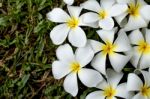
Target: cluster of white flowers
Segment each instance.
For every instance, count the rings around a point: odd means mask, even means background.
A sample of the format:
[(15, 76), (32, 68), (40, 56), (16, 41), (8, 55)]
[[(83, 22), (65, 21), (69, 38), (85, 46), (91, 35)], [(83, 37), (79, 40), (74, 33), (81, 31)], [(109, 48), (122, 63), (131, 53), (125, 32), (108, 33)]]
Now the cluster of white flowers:
[[(55, 8), (46, 15), (48, 19), (53, 22), (60, 23), (60, 24), (53, 28), (50, 33), (50, 37), (52, 41), (55, 45), (60, 45), (56, 51), (57, 60), (52, 63), (52, 72), (55, 79), (60, 79), (65, 77), (63, 86), (66, 92), (70, 93), (72, 96), (76, 96), (78, 93), (78, 77), (84, 86), (97, 88), (100, 89), (87, 95), (86, 99), (117, 99), (117, 97), (128, 99), (150, 99), (150, 69), (148, 72), (148, 68), (150, 68), (150, 29), (147, 28), (150, 20), (150, 6), (143, 0), (100, 0), (100, 2), (97, 0), (88, 0), (83, 3), (79, 6), (71, 6), (74, 2), (74, 0), (63, 0), (67, 5), (67, 7), (69, 14), (60, 8)], [(99, 36), (99, 41), (94, 40), (90, 38), (87, 38), (85, 31), (80, 27), (85, 26), (92, 28), (100, 28), (94, 33)], [(135, 69), (135, 71), (130, 71), (127, 77), (124, 77), (124, 72), (122, 72), (127, 63), (131, 63)], [(64, 44), (64, 42), (66, 39), (68, 35), (68, 43)], [(84, 8), (85, 12), (81, 14), (81, 12)], [(76, 49), (76, 52), (73, 51), (72, 47)], [(106, 60), (111, 61), (108, 64)], [(120, 81), (122, 79), (127, 79), (127, 80)]]

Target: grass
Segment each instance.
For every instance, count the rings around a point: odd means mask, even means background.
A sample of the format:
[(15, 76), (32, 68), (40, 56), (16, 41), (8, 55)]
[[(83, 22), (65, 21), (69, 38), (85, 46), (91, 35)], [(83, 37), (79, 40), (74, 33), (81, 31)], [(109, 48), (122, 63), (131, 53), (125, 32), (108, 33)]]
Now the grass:
[[(55, 50), (58, 46), (53, 45), (49, 37), (49, 33), (56, 24), (51, 22), (46, 19), (46, 13), (53, 9), (55, 7), (61, 7), (66, 8), (62, 2), (62, 0), (1, 0), (0, 3), (0, 98), (3, 99), (35, 99), (33, 98), (40, 99), (73, 99), (70, 95), (64, 91), (62, 84), (64, 80), (55, 80), (52, 75), (51, 66), (52, 62), (56, 59), (55, 54)], [(95, 89), (89, 89), (81, 85), (79, 95), (74, 99), (84, 99), (87, 93)], [(86, 0), (76, 0), (76, 5), (77, 5)], [(93, 31), (87, 36), (93, 38)], [(88, 29), (85, 30), (88, 31)]]

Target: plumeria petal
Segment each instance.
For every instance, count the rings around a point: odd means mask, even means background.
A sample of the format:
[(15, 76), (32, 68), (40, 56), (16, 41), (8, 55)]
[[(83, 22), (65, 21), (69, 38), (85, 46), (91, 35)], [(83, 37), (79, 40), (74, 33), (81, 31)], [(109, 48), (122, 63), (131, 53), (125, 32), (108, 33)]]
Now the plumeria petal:
[(107, 73), (106, 71), (108, 82), (115, 88), (116, 88), (123, 76), (123, 73), (118, 73), (111, 69), (107, 69)]
[[(142, 34), (139, 30), (139, 29), (132, 31), (130, 35), (129, 34), (129, 38), (132, 45), (133, 44), (138, 45), (138, 44), (140, 41), (144, 41), (144, 38)], [(133, 40), (133, 38), (134, 38), (134, 39)]]
[(99, 83), (96, 87), (97, 88), (103, 90), (109, 86), (109, 83), (107, 82), (106, 81), (105, 79)]
[(86, 23), (84, 20), (84, 18), (86, 14), (87, 13), (83, 14), (79, 17), (79, 26), (88, 26), (94, 28), (98, 28), (99, 26), (98, 21), (90, 23)]
[(93, 92), (87, 95), (85, 99), (105, 99), (105, 96), (104, 96), (102, 91), (97, 91)]
[(114, 51), (119, 52), (129, 51), (131, 48), (130, 42), (126, 34), (123, 30), (120, 30), (120, 34), (119, 32), (118, 37), (115, 41), (114, 44), (116, 47), (114, 50)]
[(52, 64), (52, 69), (53, 75), (55, 79), (60, 79), (67, 75), (71, 70), (70, 69), (69, 63), (68, 65), (67, 63), (60, 61), (54, 61)]
[(95, 22), (99, 20), (99, 17), (97, 13), (92, 12), (88, 12), (84, 14), (83, 22), (87, 23), (91, 23)]
[(116, 53), (115, 53), (111, 55), (109, 55), (110, 62), (115, 71), (120, 72), (130, 59), (130, 56), (127, 56)]
[(142, 5), (140, 6), (144, 6), (148, 4), (143, 0), (137, 0), (138, 3)]
[(62, 24), (55, 26), (50, 33), (50, 37), (53, 43), (57, 45), (62, 44), (65, 40), (67, 37), (69, 30), (70, 30), (66, 24)]
[(127, 81), (127, 90), (130, 91), (139, 91), (143, 85), (142, 81), (141, 80), (136, 74), (132, 73), (131, 72), (128, 76)]
[(149, 98), (143, 97), (144, 96), (140, 93), (136, 94), (132, 99), (147, 99)]
[(123, 84), (119, 84), (116, 89), (117, 89), (117, 90), (116, 96), (123, 97), (121, 98), (129, 99), (130, 95), (131, 96), (129, 91), (127, 89), (127, 84), (125, 83), (121, 83)]
[(124, 29), (127, 31), (135, 30), (136, 29), (144, 27), (147, 27), (147, 24), (145, 20), (140, 16), (136, 17), (136, 18), (132, 16), (130, 16), (129, 19), (128, 23), (126, 24)]
[(96, 53), (102, 50), (102, 46), (105, 45), (95, 40), (88, 40), (88, 42), (91, 46), (94, 51), (94, 53)]
[(108, 18), (103, 19), (99, 21), (99, 25), (102, 29), (107, 30), (112, 30), (112, 29), (114, 26), (114, 22), (112, 18), (108, 17)]
[(138, 50), (138, 47), (134, 47), (132, 53), (133, 51), (133, 56), (132, 56), (130, 61), (135, 68), (137, 68), (137, 66), (139, 62), (140, 58), (142, 54), (142, 52), (141, 54)]
[(67, 8), (68, 6), (68, 10), (71, 16), (77, 18), (78, 18), (82, 10), (82, 7), (74, 6), (69, 6), (68, 4)]
[(111, 99), (118, 99), (116, 97), (112, 97)]
[(145, 54), (147, 53), (143, 53), (143, 54), (140, 61), (140, 68), (142, 69), (149, 68), (150, 66), (150, 51), (149, 53)]
[(103, 78), (100, 73), (95, 70), (91, 69), (82, 68), (78, 73), (78, 75), (82, 83), (88, 87), (96, 87), (97, 84), (103, 80)]
[(88, 26), (94, 28), (98, 28), (99, 26), (98, 21), (90, 23), (86, 23), (84, 20), (84, 18), (86, 14), (87, 13), (83, 14), (79, 17), (79, 26)]
[(76, 28), (71, 30), (69, 34), (69, 42), (74, 46), (78, 47), (82, 47), (86, 45), (87, 39), (84, 31), (79, 27)]
[(100, 53), (96, 55), (92, 61), (91, 65), (97, 70), (103, 74), (106, 75), (106, 55), (104, 55), (101, 51)]
[(53, 10), (48, 13), (47, 14), (47, 18), (50, 20), (54, 22), (59, 22), (60, 23), (64, 22), (68, 22), (67, 21), (70, 17), (65, 11), (60, 8), (54, 8)]
[(110, 15), (113, 16), (118, 16), (122, 14), (126, 11), (127, 11), (128, 7), (126, 4), (116, 4), (114, 5), (113, 5), (110, 11)]
[(75, 58), (74, 53), (73, 55), (73, 51), (70, 45), (69, 44), (65, 44), (60, 46), (59, 46), (56, 51), (56, 55), (58, 59), (64, 61), (68, 63), (69, 62), (74, 60)]
[(120, 26), (120, 27), (124, 27), (127, 23), (127, 18), (124, 18), (129, 14), (126, 12), (120, 15), (115, 17), (115, 19)]
[(112, 43), (114, 39), (115, 31), (113, 30), (98, 30), (97, 32), (101, 39), (106, 43), (108, 42), (108, 41)]
[(63, 0), (66, 4), (71, 5), (74, 3), (74, 0)]
[(78, 87), (77, 78), (77, 74), (76, 73), (72, 73), (66, 76), (68, 77), (65, 78), (63, 86), (64, 86), (65, 91), (69, 93), (73, 96), (76, 96), (78, 92)]
[(144, 83), (148, 85), (146, 86), (150, 86), (150, 81), (149, 76), (150, 78), (150, 73), (146, 71), (141, 71), (144, 78)]
[(82, 67), (87, 65), (93, 58), (94, 56), (94, 52), (92, 48), (89, 44), (85, 44), (87, 45), (84, 47), (78, 48), (75, 53), (76, 59), (81, 65)]
[(150, 43), (150, 29), (146, 29), (146, 33), (145, 38), (146, 36), (146, 41), (149, 45)]
[(82, 7), (89, 10), (96, 12), (99, 12), (101, 9), (100, 4), (95, 0), (89, 0), (87, 1), (82, 4), (81, 3), (81, 7)]
[(115, 2), (115, 0), (100, 0), (101, 5), (105, 10), (109, 11), (112, 6)]
[(149, 14), (150, 5), (146, 5), (142, 7), (140, 11), (140, 12), (145, 19), (150, 20), (150, 12)]
[(122, 4), (126, 4), (132, 1), (130, 0), (116, 0), (117, 2)]

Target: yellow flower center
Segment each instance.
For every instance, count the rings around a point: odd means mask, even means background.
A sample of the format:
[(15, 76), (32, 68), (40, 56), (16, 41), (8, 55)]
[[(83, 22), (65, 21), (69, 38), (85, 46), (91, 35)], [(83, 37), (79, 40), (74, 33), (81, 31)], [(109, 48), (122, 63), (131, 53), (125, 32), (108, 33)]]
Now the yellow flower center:
[(150, 45), (144, 41), (140, 41), (138, 45), (140, 45), (138, 47), (138, 51), (141, 53), (146, 54), (150, 53)]
[(140, 12), (140, 7), (141, 7), (139, 3), (136, 4), (130, 3), (128, 9), (128, 13), (133, 16), (136, 17), (137, 17), (141, 14), (140, 13), (139, 10)]
[(150, 97), (150, 87), (149, 87), (145, 84), (146, 85), (142, 86), (141, 91), (142, 95), (148, 97)]
[(110, 87), (105, 88), (103, 93), (104, 97), (105, 95), (107, 99), (111, 99), (116, 95), (117, 91), (117, 90), (112, 87), (112, 86), (108, 86)]
[(114, 53), (114, 49), (117, 47), (109, 42), (106, 43), (106, 44), (102, 46), (102, 50), (104, 55), (109, 54), (113, 54)]
[(105, 19), (107, 16), (108, 15), (106, 11), (102, 10), (101, 11), (100, 10), (98, 14), (100, 19)]
[(67, 24), (69, 28), (73, 29), (77, 27), (79, 24), (79, 19), (74, 17), (70, 18), (72, 19), (67, 20)]
[(75, 73), (79, 71), (81, 68), (80, 64), (78, 62), (75, 62), (71, 63), (71, 71)]

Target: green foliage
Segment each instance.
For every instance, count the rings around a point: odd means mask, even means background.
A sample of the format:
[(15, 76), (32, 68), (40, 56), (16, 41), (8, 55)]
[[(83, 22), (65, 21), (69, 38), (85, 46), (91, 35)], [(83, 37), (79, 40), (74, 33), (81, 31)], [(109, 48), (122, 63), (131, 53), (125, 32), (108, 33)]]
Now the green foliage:
[(55, 61), (55, 50), (57, 46), (53, 45), (49, 37), (50, 30), (54, 27), (54, 23), (48, 21), (46, 17), (46, 13), (56, 6), (60, 6), (58, 5), (61, 4), (60, 0), (2, 0), (0, 10), (0, 98), (7, 98), (7, 99), (11, 98), (15, 99), (30, 98), (41, 98), (56, 99), (60, 99), (60, 97), (71, 97), (62, 89), (62, 81), (57, 81), (53, 78), (51, 70), (51, 64), (54, 59)]

